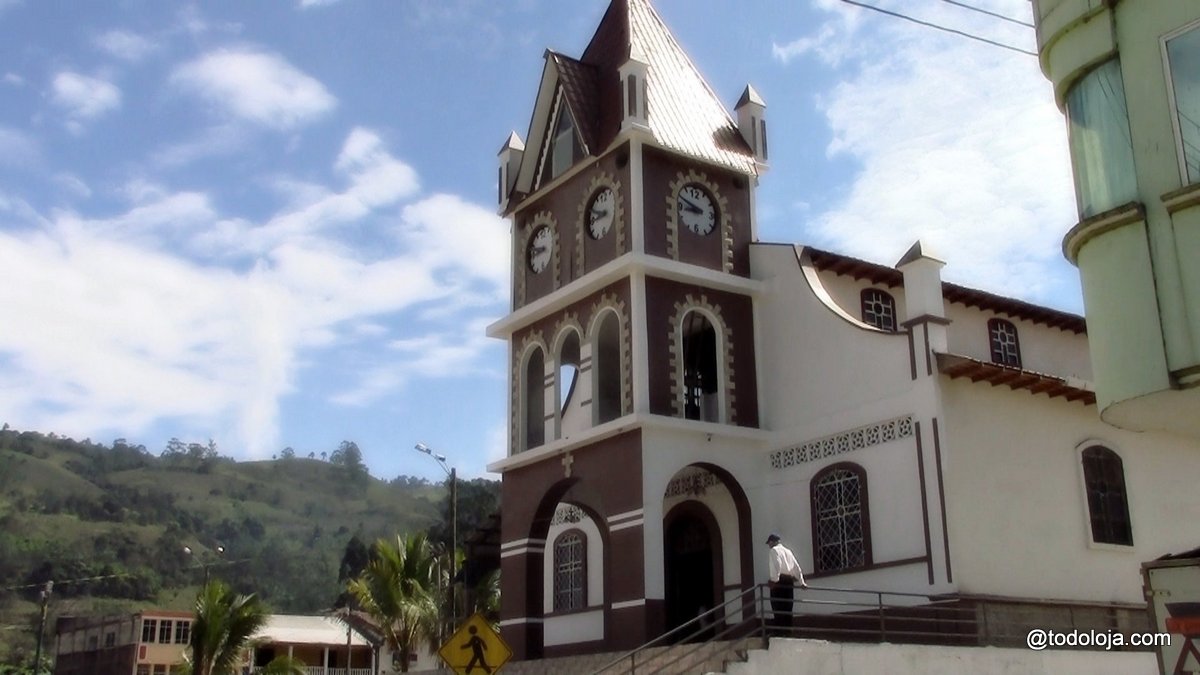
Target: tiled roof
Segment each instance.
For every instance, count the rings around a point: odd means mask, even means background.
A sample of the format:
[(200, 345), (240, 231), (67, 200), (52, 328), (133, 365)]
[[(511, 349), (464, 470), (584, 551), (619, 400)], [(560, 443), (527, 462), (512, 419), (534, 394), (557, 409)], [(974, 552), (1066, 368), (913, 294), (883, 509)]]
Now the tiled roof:
[(1069, 401), (1081, 401), (1087, 405), (1096, 405), (1095, 392), (1061, 377), (983, 361), (965, 356), (946, 353), (935, 353), (939, 371), (953, 379), (960, 378), (967, 378), (974, 382), (986, 382), (994, 386), (1004, 385), (1014, 390), (1026, 390), (1033, 394), (1045, 393), (1050, 397), (1062, 397)]
[(549, 50), (546, 56), (553, 61), (558, 72), (560, 86), (576, 123), (586, 152), (593, 155), (602, 149), (598, 142), (597, 132), (598, 92), (597, 67)]
[[(1078, 334), (1086, 334), (1085, 318), (1078, 315), (983, 291), (943, 281), (943, 296), (946, 301), (1004, 314)], [(805, 250), (816, 269), (850, 276), (856, 279), (866, 279), (874, 283), (896, 287), (903, 287), (903, 274), (894, 268), (806, 246)]]
[(617, 135), (622, 116), (618, 69), (633, 54), (648, 65), (646, 101), (649, 127), (656, 142), (669, 149), (748, 174), (756, 173), (754, 158), (728, 112), (675, 39), (648, 0), (613, 0), (580, 61), (593, 67), (597, 82), (597, 146), (594, 150), (602, 149)]

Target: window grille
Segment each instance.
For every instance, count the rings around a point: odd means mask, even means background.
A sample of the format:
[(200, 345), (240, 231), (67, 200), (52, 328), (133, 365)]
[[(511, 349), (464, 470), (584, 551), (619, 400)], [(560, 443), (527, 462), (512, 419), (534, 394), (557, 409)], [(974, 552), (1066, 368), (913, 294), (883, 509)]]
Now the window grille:
[(865, 477), (860, 468), (849, 465), (837, 465), (813, 478), (811, 493), (814, 523), (814, 555), (816, 571), (821, 572), (851, 569), (866, 566), (869, 562), (868, 539), (866, 535), (867, 514)]
[(684, 317), (682, 331), (684, 370), (684, 411), (686, 419), (719, 422), (717, 347), (716, 332), (711, 322), (701, 312), (691, 312)]
[(553, 588), (554, 596), (553, 607), (554, 611), (570, 611), (583, 609), (586, 604), (586, 539), (581, 531), (573, 530), (562, 534), (554, 542), (554, 579)]
[(1099, 543), (1133, 545), (1122, 459), (1114, 451), (1101, 446), (1091, 446), (1082, 453), (1084, 477), (1093, 541)]
[(1020, 368), (1022, 364), (1021, 360), (1018, 336), (1016, 326), (1008, 321), (1000, 319), (991, 319), (988, 323), (989, 337), (991, 349), (991, 357), (993, 362), (1002, 365)]
[(863, 322), (874, 326), (879, 329), (893, 332), (897, 330), (894, 298), (888, 292), (868, 287), (861, 292), (861, 309)]

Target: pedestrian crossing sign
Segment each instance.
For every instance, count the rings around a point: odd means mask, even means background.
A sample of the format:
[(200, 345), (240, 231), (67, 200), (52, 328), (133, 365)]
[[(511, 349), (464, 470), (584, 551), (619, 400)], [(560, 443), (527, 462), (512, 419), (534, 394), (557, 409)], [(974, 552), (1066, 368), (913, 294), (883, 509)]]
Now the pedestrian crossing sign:
[(439, 655), (449, 668), (459, 675), (487, 675), (498, 672), (512, 657), (512, 651), (490, 624), (481, 614), (476, 613), (463, 623), (449, 639), (439, 649)]

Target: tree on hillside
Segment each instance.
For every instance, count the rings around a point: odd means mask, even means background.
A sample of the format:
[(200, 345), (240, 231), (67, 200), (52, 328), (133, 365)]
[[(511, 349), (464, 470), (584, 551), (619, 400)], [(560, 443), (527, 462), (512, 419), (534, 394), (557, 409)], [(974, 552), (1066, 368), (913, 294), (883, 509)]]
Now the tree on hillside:
[(363, 461), (363, 455), (356, 443), (352, 441), (343, 441), (339, 446), (329, 457), (330, 463), (342, 468), (349, 482), (359, 484), (365, 484), (369, 476), (369, 472)]
[[(454, 547), (460, 547), (465, 538), (486, 521), (488, 517), (499, 510), (499, 482), (479, 478), (467, 481), (458, 480), (457, 489), (458, 500), (457, 509), (457, 529), (458, 539)], [(441, 519), (430, 527), (428, 531), (431, 540), (443, 547), (448, 547), (451, 538), (450, 521), (451, 507), (449, 489), (440, 506)]]
[(397, 536), (394, 544), (384, 539), (378, 540), (372, 550), (372, 559), (359, 577), (349, 582), (347, 588), (380, 627), (392, 652), (403, 656), (400, 660), (402, 672), (407, 672), (409, 664), (408, 656), (423, 642), (430, 644), (436, 639), (439, 619), (438, 596), (445, 580), (431, 544), (423, 533)]
[(253, 635), (267, 622), (267, 609), (254, 594), (240, 595), (222, 581), (214, 580), (205, 585), (197, 596), (190, 638), (188, 658), (193, 675), (232, 675), (240, 671), (243, 653), (251, 643)]

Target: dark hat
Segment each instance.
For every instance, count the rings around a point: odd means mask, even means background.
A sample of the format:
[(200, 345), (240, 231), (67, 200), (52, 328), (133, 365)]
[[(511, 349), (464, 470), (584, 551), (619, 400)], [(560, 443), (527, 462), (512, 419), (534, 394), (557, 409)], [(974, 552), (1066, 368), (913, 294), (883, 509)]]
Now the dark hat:
[(775, 533), (771, 533), (768, 537), (766, 541), (768, 545), (776, 542), (781, 541), (781, 537)]

